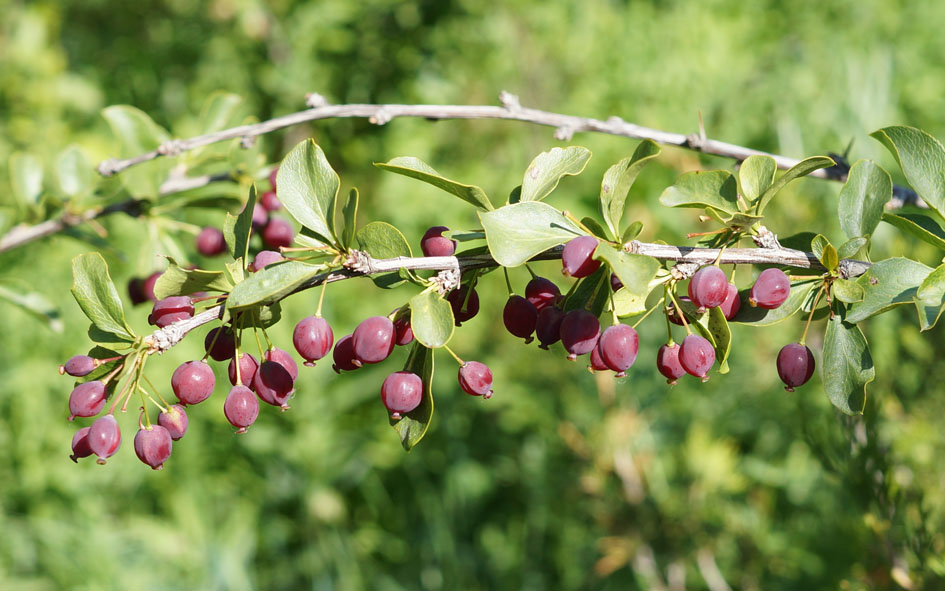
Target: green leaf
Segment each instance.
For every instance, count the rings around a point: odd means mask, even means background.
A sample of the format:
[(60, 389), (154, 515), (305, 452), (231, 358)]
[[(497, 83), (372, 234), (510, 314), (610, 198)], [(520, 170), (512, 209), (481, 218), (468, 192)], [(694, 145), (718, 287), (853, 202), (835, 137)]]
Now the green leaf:
[(880, 166), (869, 160), (860, 160), (850, 169), (847, 180), (840, 192), (838, 210), (841, 228), (849, 238), (871, 236), (881, 219), (885, 204), (892, 198), (892, 182), (888, 173)]
[(248, 251), (252, 228), (252, 219), (257, 197), (255, 185), (250, 186), (249, 197), (243, 209), (237, 217), (227, 213), (223, 229), (223, 234), (231, 256), (235, 259), (242, 258), (244, 262), (248, 260)]
[(882, 214), (882, 220), (919, 239), (940, 249), (945, 251), (945, 232), (937, 221), (929, 216), (917, 213), (902, 213), (894, 214), (886, 212)]
[[(121, 156), (127, 158), (157, 149), (161, 144), (171, 139), (169, 133), (158, 125), (145, 113), (134, 107), (126, 105), (116, 105), (105, 108), (102, 113), (119, 142)], [(168, 171), (173, 164), (172, 160), (167, 158), (158, 158), (127, 169), (121, 173), (120, 178), (126, 189), (135, 197), (154, 198), (158, 196), (161, 184), (166, 180)]]
[(356, 223), (357, 213), (359, 201), (359, 194), (357, 188), (351, 188), (349, 195), (343, 210), (344, 228), (342, 234), (341, 240), (343, 248), (347, 250), (353, 245), (356, 231), (357, 230)]
[(664, 190), (659, 199), (660, 203), (669, 207), (710, 207), (729, 214), (733, 214), (738, 211), (737, 200), (737, 190), (735, 178), (728, 171), (699, 171), (682, 174), (673, 185)]
[(454, 330), (454, 320), (451, 305), (433, 290), (426, 290), (408, 300), (411, 315), (410, 324), (415, 337), (421, 344), (430, 349), (442, 347), (450, 340)]
[(744, 197), (751, 203), (760, 197), (772, 185), (777, 168), (776, 161), (772, 157), (765, 155), (752, 155), (743, 161), (739, 168), (739, 180)]
[(649, 294), (650, 284), (661, 266), (659, 261), (649, 256), (627, 253), (620, 249), (615, 248), (609, 244), (600, 243), (595, 251), (594, 258), (605, 262), (621, 281), (630, 294), (644, 298)]
[(486, 235), (487, 244), (494, 259), (502, 266), (513, 267), (523, 264), (532, 257), (550, 248), (562, 244), (584, 232), (552, 206), (539, 202), (523, 202), (504, 206), (492, 212), (480, 212), (479, 216)]
[(10, 179), (14, 195), (19, 202), (31, 206), (37, 204), (42, 193), (43, 175), (43, 168), (41, 162), (31, 154), (19, 152), (14, 152), (10, 157), (8, 162)]
[(832, 245), (827, 238), (821, 234), (817, 234), (811, 241), (811, 251), (823, 264), (823, 258), (827, 248)]
[[(361, 249), (375, 258), (381, 259), (412, 256), (410, 247), (404, 236), (396, 227), (384, 222), (371, 222), (356, 232), (355, 239)], [(399, 272), (393, 272), (377, 275), (372, 275), (371, 279), (378, 287), (387, 288), (394, 287), (404, 282)]]
[(832, 289), (832, 293), (833, 297), (843, 302), (851, 304), (862, 301), (865, 296), (865, 290), (856, 281), (844, 279), (838, 279), (833, 282)]
[(56, 160), (55, 173), (57, 184), (62, 194), (69, 197), (75, 197), (89, 193), (94, 187), (95, 179), (93, 167), (79, 148), (72, 144), (60, 152)]
[(202, 108), (199, 120), (202, 135), (222, 130), (231, 126), (231, 120), (243, 99), (238, 95), (221, 91), (214, 91), (206, 100)]
[(625, 288), (621, 288), (613, 294), (614, 309), (617, 316), (622, 317), (637, 315), (646, 311), (646, 297), (642, 297), (631, 293)]
[(708, 314), (707, 329), (712, 335), (712, 340), (716, 355), (716, 361), (719, 366), (719, 374), (725, 374), (729, 372), (729, 367), (727, 360), (731, 349), (732, 337), (729, 325), (720, 307), (716, 307), (708, 309)]
[(222, 271), (212, 271), (197, 269), (183, 269), (172, 257), (167, 257), (169, 262), (168, 267), (158, 279), (154, 287), (155, 298), (162, 299), (172, 296), (188, 295), (204, 291), (210, 291), (229, 292), (234, 286)]
[(833, 166), (836, 164), (831, 158), (823, 156), (815, 156), (803, 160), (789, 169), (775, 182), (769, 187), (759, 199), (757, 203), (756, 213), (760, 215), (766, 206), (770, 201), (785, 185), (799, 177), (805, 176), (816, 170)]
[(740, 212), (736, 212), (730, 216), (723, 219), (723, 223), (728, 227), (738, 231), (747, 231), (752, 226), (763, 219), (763, 216), (757, 216)]
[(862, 236), (858, 236), (850, 239), (838, 248), (838, 255), (840, 259), (844, 259), (853, 257), (863, 248), (867, 245), (868, 240)]
[(524, 175), (521, 191), (520, 202), (540, 201), (549, 195), (556, 187), (563, 176), (572, 176), (582, 173), (592, 153), (586, 148), (578, 146), (571, 146), (566, 148), (555, 147), (549, 151), (541, 153), (531, 162)]
[(590, 217), (583, 217), (580, 223), (586, 228), (591, 231), (592, 235), (603, 240), (608, 240), (608, 233), (598, 221)]
[(740, 308), (738, 314), (729, 322), (759, 327), (772, 325), (788, 319), (800, 310), (808, 296), (814, 288), (820, 286), (819, 282), (813, 281), (793, 284), (787, 300), (779, 307), (775, 309), (766, 309), (759, 307), (753, 307), (748, 304), (750, 290), (746, 289), (739, 292), (740, 302)]
[(602, 181), (599, 201), (600, 211), (606, 224), (611, 231), (611, 237), (616, 240), (620, 237), (619, 228), (624, 215), (626, 198), (630, 188), (638, 175), (647, 163), (660, 154), (660, 148), (656, 143), (650, 140), (644, 140), (637, 147), (633, 155), (622, 160), (608, 169), (604, 176)]
[(0, 300), (4, 300), (20, 308), (31, 315), (45, 322), (48, 327), (55, 333), (63, 333), (63, 324), (60, 312), (48, 298), (39, 292), (10, 288), (0, 285)]
[(933, 269), (910, 259), (897, 257), (884, 260), (872, 265), (869, 270), (855, 281), (864, 289), (865, 294), (862, 301), (851, 305), (847, 312), (845, 321), (854, 324), (898, 305), (912, 303), (919, 286)]
[(866, 394), (866, 385), (875, 378), (875, 371), (866, 338), (858, 326), (843, 321), (838, 314), (828, 320), (822, 356), (822, 370), (824, 387), (829, 399), (839, 410), (849, 415), (861, 414), (865, 406)]
[(881, 142), (895, 157), (909, 183), (920, 197), (931, 207), (939, 213), (945, 215), (945, 147), (935, 138), (923, 131), (912, 127), (894, 126), (881, 129), (870, 135)]
[(918, 312), (920, 328), (923, 332), (935, 326), (945, 307), (945, 264), (942, 264), (931, 272), (922, 282), (916, 292), (914, 299)]
[(639, 221), (635, 221), (627, 227), (623, 234), (621, 238), (621, 243), (625, 244), (633, 240), (639, 236), (642, 231), (643, 227), (643, 223)]
[(821, 258), (821, 262), (828, 271), (832, 273), (835, 272), (839, 264), (839, 256), (836, 248), (831, 244), (827, 244), (823, 251), (823, 257)]
[(133, 331), (126, 323), (120, 298), (109, 275), (107, 263), (99, 253), (89, 253), (76, 256), (72, 261), (74, 283), (71, 291), (80, 307), (92, 323), (94, 328), (117, 338), (119, 342), (132, 342), (136, 339)]
[(269, 265), (246, 278), (234, 287), (227, 298), (226, 304), (227, 310), (237, 310), (259, 305), (268, 305), (280, 300), (297, 290), (318, 275), (325, 272), (326, 268), (321, 265), (312, 265), (297, 261), (282, 261)]
[(564, 308), (565, 312), (580, 308), (586, 309), (596, 316), (600, 316), (607, 304), (611, 293), (610, 280), (610, 272), (603, 266), (589, 276), (583, 278), (565, 302)]
[(423, 397), (419, 406), (399, 419), (390, 419), (390, 424), (397, 432), (406, 451), (410, 451), (423, 438), (427, 431), (434, 412), (434, 403), (432, 393), (432, 387), (434, 367), (434, 359), (432, 349), (427, 348), (417, 341), (412, 348), (404, 369), (421, 377), (424, 389)]
[(374, 163), (374, 165), (385, 170), (420, 180), (456, 196), (484, 211), (490, 211), (494, 209), (485, 192), (479, 186), (463, 184), (446, 178), (420, 159), (413, 157), (397, 157), (386, 163)]
[(327, 160), (321, 148), (312, 139), (301, 141), (283, 160), (277, 174), (277, 195), (286, 209), (300, 224), (313, 232), (327, 244), (336, 243), (332, 216), (340, 185), (340, 179)]

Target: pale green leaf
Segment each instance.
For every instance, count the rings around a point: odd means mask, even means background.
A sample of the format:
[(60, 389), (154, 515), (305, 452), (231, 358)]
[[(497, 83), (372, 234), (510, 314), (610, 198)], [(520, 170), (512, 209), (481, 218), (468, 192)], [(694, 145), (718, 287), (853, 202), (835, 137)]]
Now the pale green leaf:
[(483, 226), (490, 252), (495, 260), (502, 266), (513, 267), (523, 264), (534, 256), (548, 249), (566, 242), (583, 233), (576, 225), (556, 209), (542, 202), (523, 202), (504, 206), (492, 212), (480, 212), (479, 216)]
[(592, 153), (586, 148), (578, 146), (571, 146), (566, 148), (555, 147), (549, 151), (539, 154), (530, 164), (525, 173), (521, 187), (520, 202), (541, 201), (555, 189), (562, 177), (580, 174), (584, 169)]
[(463, 184), (446, 178), (420, 159), (413, 157), (397, 157), (386, 163), (375, 163), (374, 165), (385, 170), (420, 180), (456, 196), (484, 211), (490, 211), (494, 209), (485, 192), (479, 186)]
[(630, 188), (638, 175), (648, 162), (660, 154), (660, 148), (656, 143), (650, 140), (644, 140), (637, 147), (633, 155), (622, 160), (608, 169), (604, 176), (602, 181), (599, 201), (600, 211), (606, 224), (612, 233), (610, 237), (615, 240), (620, 237), (620, 224), (624, 215), (626, 199)]
[(858, 326), (843, 321), (839, 314), (828, 320), (822, 356), (822, 371), (824, 388), (830, 401), (841, 411), (850, 415), (861, 414), (865, 406), (866, 394), (866, 385), (875, 378), (875, 371), (866, 338)]
[(454, 320), (451, 305), (434, 290), (425, 290), (409, 300), (410, 316), (410, 326), (417, 341), (429, 348), (440, 348), (449, 342), (454, 330)]
[(277, 194), (284, 207), (300, 224), (313, 232), (327, 244), (334, 244), (336, 239), (333, 227), (334, 221), (332, 217), (340, 186), (340, 179), (329, 163), (322, 150), (313, 140), (309, 139), (301, 142), (287, 154), (280, 165), (277, 175)]

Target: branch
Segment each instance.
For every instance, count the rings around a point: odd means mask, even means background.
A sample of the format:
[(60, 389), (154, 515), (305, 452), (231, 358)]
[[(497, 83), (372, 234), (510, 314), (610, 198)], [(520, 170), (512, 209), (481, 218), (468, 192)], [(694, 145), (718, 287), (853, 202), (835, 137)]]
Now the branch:
[[(111, 159), (100, 162), (98, 169), (101, 175), (108, 176), (119, 173), (128, 168), (167, 155), (175, 155), (217, 142), (240, 138), (245, 141), (254, 137), (306, 122), (335, 118), (365, 118), (377, 125), (383, 125), (397, 117), (413, 117), (431, 120), (462, 119), (506, 119), (554, 127), (556, 140), (569, 141), (576, 132), (595, 132), (637, 139), (649, 139), (661, 144), (675, 146), (703, 153), (742, 161), (753, 155), (764, 155), (773, 158), (780, 169), (787, 169), (797, 164), (800, 160), (707, 138), (703, 133), (686, 135), (659, 130), (627, 122), (615, 115), (605, 120), (561, 114), (521, 106), (516, 96), (504, 91), (499, 96), (502, 106), (474, 105), (470, 106), (452, 105), (358, 104), (331, 105), (318, 93), (310, 94), (307, 99), (308, 109), (254, 124), (240, 126), (187, 139), (174, 139), (149, 152), (128, 159)], [(899, 207), (906, 204), (924, 204), (911, 189), (895, 186), (892, 207)], [(846, 182), (848, 172), (839, 166), (813, 171), (809, 176)]]

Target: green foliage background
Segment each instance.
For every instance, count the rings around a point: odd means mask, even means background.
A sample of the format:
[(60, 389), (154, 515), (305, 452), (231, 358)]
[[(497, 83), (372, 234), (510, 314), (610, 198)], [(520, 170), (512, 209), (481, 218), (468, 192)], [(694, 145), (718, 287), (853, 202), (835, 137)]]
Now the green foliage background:
[[(291, 412), (266, 410), (247, 436), (235, 437), (222, 415), (222, 394), (191, 411), (191, 429), (161, 473), (148, 470), (133, 457), (134, 408), (122, 418), (125, 444), (105, 468), (67, 459), (74, 426), (66, 421), (70, 381), (55, 374), (58, 363), (88, 348), (85, 319), (69, 296), (69, 261), (75, 254), (103, 248), (117, 283), (149, 273), (176, 243), (196, 263), (190, 235), (159, 221), (112, 216), (103, 221), (107, 242), (85, 227), (0, 255), (0, 280), (8, 289), (38, 291), (60, 307), (65, 330), (57, 335), (18, 308), (2, 303), (0, 429), (0, 587), (7, 589), (333, 589), (653, 589), (685, 579), (685, 589), (706, 589), (713, 561), (728, 584), (737, 589), (932, 589), (945, 587), (945, 390), (945, 367), (938, 357), (943, 328), (919, 335), (911, 309), (883, 315), (865, 325), (878, 369), (864, 417), (850, 419), (834, 411), (816, 379), (792, 395), (782, 391), (773, 364), (779, 347), (799, 337), (801, 323), (736, 330), (731, 374), (668, 388), (651, 365), (664, 330), (658, 318), (642, 324), (641, 356), (629, 379), (615, 382), (514, 340), (497, 320), (506, 294), (499, 273), (484, 279), (482, 313), (456, 333), (456, 352), (490, 364), (496, 376), (496, 396), (486, 403), (459, 392), (451, 359), (437, 355), (437, 415), (420, 447), (404, 455), (377, 399), (379, 383), (402, 359), (339, 377), (324, 362), (304, 371)], [(116, 144), (99, 111), (112, 103), (134, 104), (179, 136), (193, 133), (204, 98), (219, 88), (243, 96), (242, 114), (264, 118), (302, 109), (306, 92), (318, 91), (334, 102), (494, 104), (501, 88), (517, 94), (525, 106), (604, 118), (613, 115), (652, 127), (690, 134), (701, 110), (710, 137), (796, 157), (842, 151), (852, 139), (852, 158), (875, 157), (902, 183), (898, 170), (867, 133), (887, 124), (912, 125), (945, 137), (945, 81), (940, 72), (945, 4), (872, 0), (775, 2), (470, 2), (184, 0), (7, 2), (0, 4), (0, 186), (7, 187), (6, 163), (13, 151), (30, 151), (50, 166), (59, 150), (76, 143), (92, 163), (115, 154)], [(360, 120), (337, 120), (295, 128), (260, 140), (269, 161), (276, 161), (302, 137), (314, 136), (347, 186), (361, 189), (361, 221), (382, 220), (398, 225), (414, 245), (430, 224), (470, 229), (478, 223), (471, 209), (434, 189), (370, 166), (404, 154), (420, 157), (449, 177), (477, 184), (500, 198), (517, 185), (531, 157), (555, 144), (549, 129), (508, 122), (397, 120), (381, 128)], [(680, 243), (700, 226), (694, 214), (659, 207), (656, 197), (680, 172), (733, 164), (668, 148), (632, 189), (628, 217), (645, 222), (643, 238)], [(782, 236), (810, 230), (843, 242), (835, 213), (839, 185), (808, 179), (791, 185), (771, 208), (767, 225)], [(611, 163), (632, 153), (635, 141), (581, 134), (573, 140), (596, 154), (582, 176), (565, 180), (549, 201), (581, 215), (593, 213), (601, 175)], [(325, 312), (340, 337), (366, 315), (386, 313), (413, 295), (409, 288), (382, 292), (353, 280), (329, 287)], [(934, 267), (940, 254), (882, 225), (875, 238), (875, 259), (904, 252)], [(175, 366), (200, 354), (202, 333), (148, 365), (152, 381), (166, 385)], [(313, 293), (287, 300), (273, 340), (289, 347), (292, 324), (315, 308)], [(0, 195), (0, 226), (41, 219), (49, 204), (17, 205), (5, 189)], [(174, 215), (187, 223), (222, 225), (222, 210), (205, 209)], [(132, 325), (145, 332), (147, 310), (132, 311)], [(523, 270), (512, 275), (520, 290), (527, 278)]]

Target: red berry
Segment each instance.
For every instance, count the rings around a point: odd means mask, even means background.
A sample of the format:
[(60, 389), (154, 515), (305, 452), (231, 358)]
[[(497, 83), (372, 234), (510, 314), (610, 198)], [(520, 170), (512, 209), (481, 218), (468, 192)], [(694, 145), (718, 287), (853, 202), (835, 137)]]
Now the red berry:
[(794, 391), (794, 388), (805, 384), (813, 375), (815, 368), (815, 360), (812, 353), (807, 346), (796, 343), (785, 345), (779, 352), (776, 363), (779, 376), (785, 384), (785, 389), (790, 392)]
[(149, 300), (144, 293), (143, 286), (144, 280), (136, 277), (130, 279), (127, 287), (129, 298), (132, 304), (135, 306)]
[(675, 385), (678, 379), (687, 373), (680, 362), (679, 359), (680, 346), (675, 343), (668, 345), (662, 345), (658, 351), (657, 358), (657, 367), (659, 372), (665, 377), (670, 385)]
[(423, 391), (423, 386), (421, 378), (412, 372), (404, 371), (399, 371), (388, 375), (381, 387), (381, 398), (392, 419), (400, 419), (402, 415), (410, 412), (417, 408), (422, 401)]
[(564, 317), (564, 312), (555, 306), (548, 306), (540, 311), (536, 323), (536, 336), (539, 341), (539, 347), (548, 351), (549, 346), (560, 340), (560, 330), (562, 321)]
[(277, 174), (280, 167), (275, 167), (270, 173), (268, 178), (271, 186), (271, 189), (274, 193), (277, 189)]
[(264, 192), (260, 200), (260, 203), (265, 210), (269, 212), (273, 212), (282, 208), (282, 202), (279, 200), (275, 191)]
[(531, 335), (534, 332), (538, 316), (538, 312), (534, 305), (522, 296), (512, 295), (508, 300), (503, 311), (503, 319), (505, 326), (510, 333), (519, 338), (524, 338), (526, 343), (530, 343), (533, 339)]
[(546, 307), (555, 303), (557, 299), (561, 294), (559, 289), (554, 283), (547, 279), (542, 277), (535, 277), (526, 285), (525, 292), (525, 298), (540, 312)]
[(260, 399), (271, 405), (288, 409), (288, 400), (294, 392), (294, 381), (289, 373), (283, 365), (275, 361), (264, 361), (259, 367), (253, 381), (253, 388)]
[(576, 278), (582, 278), (591, 275), (600, 267), (601, 262), (592, 258), (598, 243), (597, 239), (588, 235), (583, 235), (570, 240), (565, 246), (562, 252), (563, 274)]
[(257, 253), (249, 268), (250, 272), (257, 272), (270, 265), (284, 260), (284, 257), (278, 252), (270, 250), (264, 250)]
[(750, 291), (749, 304), (766, 309), (775, 309), (782, 305), (790, 293), (790, 281), (787, 275), (779, 269), (769, 268), (761, 272)]
[(360, 365), (354, 363), (355, 359), (352, 339), (352, 335), (346, 335), (337, 341), (333, 350), (333, 370), (339, 374), (343, 371), (353, 371), (359, 369)]
[[(247, 353), (241, 353), (239, 362), (240, 376), (241, 383), (251, 388), (259, 365), (255, 357)], [(228, 364), (228, 375), (231, 385), (237, 385), (236, 364), (235, 356)]]
[(69, 399), (70, 417), (70, 421), (77, 417), (91, 417), (96, 415), (101, 411), (105, 404), (106, 400), (106, 389), (104, 383), (96, 380), (79, 384), (72, 392)]
[(617, 292), (620, 289), (624, 287), (622, 282), (616, 274), (612, 273), (610, 279), (610, 284), (613, 292)]
[(272, 249), (277, 249), (281, 247), (287, 247), (291, 246), (295, 235), (295, 231), (289, 222), (281, 218), (271, 217), (262, 230), (262, 238), (265, 245)]
[(727, 296), (727, 288), (729, 284), (724, 272), (718, 266), (703, 266), (691, 278), (688, 289), (689, 296), (699, 313), (704, 312), (706, 308), (712, 308), (717, 307), (723, 303)]
[[(670, 305), (666, 310), (667, 317), (670, 322), (679, 326), (683, 326), (684, 324), (682, 317), (680, 316), (681, 310), (678, 310), (675, 305)], [(686, 296), (676, 297), (680, 304), (684, 302), (691, 302), (690, 298)]]
[(393, 350), (395, 334), (392, 321), (384, 316), (375, 316), (366, 319), (357, 326), (352, 336), (352, 343), (354, 354), (353, 364), (359, 366), (365, 363), (371, 364), (380, 362), (386, 359)]
[(233, 387), (228, 394), (224, 404), (224, 412), (225, 416), (230, 423), (239, 429), (235, 433), (245, 433), (248, 427), (253, 424), (258, 416), (259, 410), (259, 403), (255, 395), (250, 389), (245, 386), (238, 385)]
[(592, 372), (599, 371), (611, 371), (610, 367), (605, 363), (601, 357), (599, 347), (595, 347), (590, 354), (588, 370)]
[(148, 319), (148, 323), (162, 328), (179, 321), (193, 317), (194, 313), (194, 306), (190, 297), (186, 296), (172, 296), (156, 302)]
[(458, 380), (461, 387), (465, 392), (471, 395), (481, 396), (485, 399), (491, 398), (493, 394), (492, 386), (493, 382), (493, 378), (491, 370), (484, 364), (476, 361), (469, 361), (462, 365), (458, 372)]
[(231, 327), (226, 326), (214, 328), (208, 332), (205, 338), (204, 346), (210, 357), (216, 361), (222, 361), (234, 358), (236, 345), (235, 336)]
[(252, 220), (251, 224), (254, 231), (262, 228), (267, 224), (269, 217), (268, 211), (266, 209), (259, 201), (254, 206)]
[(293, 333), (293, 344), (296, 350), (305, 361), (305, 366), (314, 366), (316, 361), (323, 358), (331, 349), (334, 341), (332, 329), (327, 321), (319, 316), (309, 316), (301, 320), (296, 326)]
[(626, 377), (626, 372), (634, 363), (638, 353), (639, 343), (639, 338), (636, 330), (627, 324), (618, 324), (609, 327), (601, 334), (596, 348), (599, 352), (604, 363), (611, 369), (616, 372), (617, 377)]
[(72, 453), (70, 457), (76, 464), (79, 458), (84, 458), (89, 456), (93, 453), (89, 445), (88, 436), (91, 427), (83, 427), (76, 432), (72, 441)]
[(157, 281), (163, 273), (161, 272), (155, 272), (143, 280), (141, 287), (144, 298), (153, 302), (157, 301), (154, 291), (154, 288)]
[(158, 417), (158, 424), (166, 429), (173, 440), (178, 440), (182, 438), (187, 430), (189, 423), (185, 408), (182, 405), (176, 404), (170, 406), (167, 411), (161, 412)]
[(445, 226), (435, 226), (428, 229), (425, 233), (420, 242), (421, 249), (424, 255), (428, 257), (433, 256), (453, 256), (457, 245), (457, 241), (443, 237), (442, 233), (450, 229)]
[(715, 352), (710, 342), (706, 339), (698, 335), (689, 335), (683, 340), (678, 354), (680, 363), (688, 374), (701, 378), (705, 381), (708, 381), (707, 372), (713, 367), (715, 360)]
[(395, 331), (395, 345), (404, 346), (414, 341), (414, 335), (410, 323), (410, 319), (409, 315), (405, 314), (398, 317), (397, 316), (393, 322)]
[(87, 375), (97, 367), (97, 361), (88, 355), (78, 355), (72, 357), (63, 365), (59, 369), (60, 375), (65, 373), (75, 377), (82, 377)]
[(453, 312), (455, 325), (458, 326), (474, 317), (478, 314), (480, 305), (478, 294), (475, 289), (470, 289), (467, 285), (454, 290), (447, 295), (447, 300), (450, 304)]
[(264, 353), (265, 360), (276, 362), (283, 366), (289, 373), (293, 382), (297, 380), (299, 371), (297, 363), (287, 351), (274, 347)]
[(725, 299), (720, 306), (721, 311), (727, 320), (732, 320), (738, 313), (740, 309), (740, 300), (737, 287), (733, 284), (729, 283), (727, 289), (727, 294)]
[(587, 354), (597, 345), (600, 334), (600, 325), (597, 317), (584, 309), (576, 309), (567, 313), (561, 322), (560, 331), (560, 336), (562, 344), (568, 353), (567, 359), (574, 361), (577, 356)]
[(201, 230), (196, 239), (196, 247), (199, 253), (204, 256), (210, 257), (222, 254), (228, 249), (222, 231), (213, 227), (206, 227)]
[(168, 430), (160, 425), (153, 425), (149, 427), (143, 427), (138, 430), (134, 439), (134, 447), (137, 457), (144, 463), (150, 466), (155, 470), (160, 470), (166, 460), (170, 457), (172, 450), (172, 439)]
[(94, 422), (91, 426), (88, 435), (88, 441), (89, 447), (94, 454), (98, 456), (97, 464), (105, 464), (106, 459), (114, 454), (119, 449), (121, 442), (121, 433), (117, 421), (113, 415), (107, 414)]
[(172, 389), (182, 405), (190, 405), (197, 404), (207, 399), (212, 393), (215, 386), (215, 377), (211, 368), (206, 362), (196, 361), (186, 362), (179, 366), (172, 375), (171, 382)]

